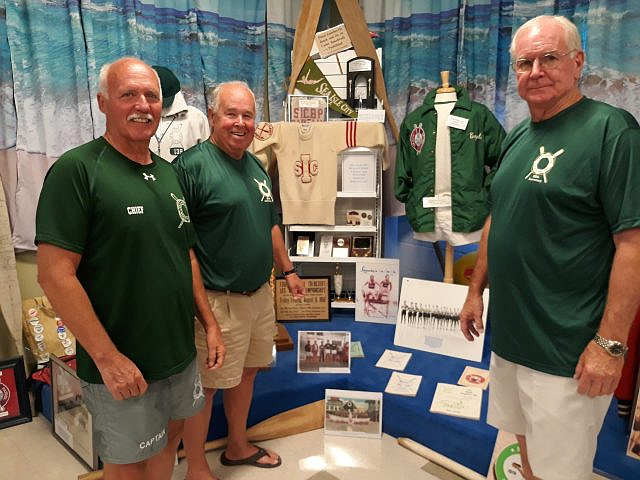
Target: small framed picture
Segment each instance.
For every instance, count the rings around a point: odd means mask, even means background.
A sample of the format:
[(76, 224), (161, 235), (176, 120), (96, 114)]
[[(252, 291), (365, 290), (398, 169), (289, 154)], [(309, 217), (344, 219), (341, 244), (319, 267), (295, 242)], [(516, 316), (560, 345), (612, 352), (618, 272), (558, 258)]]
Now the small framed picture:
[(347, 331), (298, 331), (298, 356), (297, 361), (298, 365), (297, 369), (298, 373), (350, 373), (350, 356), (351, 332)]
[(304, 123), (313, 122), (323, 122), (328, 121), (329, 109), (329, 105), (328, 96), (314, 95), (298, 95), (290, 94), (287, 99), (288, 103), (288, 121)]
[(23, 360), (23, 357), (18, 357), (7, 360), (0, 361), (0, 429), (9, 427), (32, 421), (31, 409), (26, 386), (26, 379)]
[(301, 298), (294, 298), (288, 289), (287, 283), (285, 278), (275, 278), (275, 296), (274, 294), (276, 321), (329, 321), (330, 317), (330, 280), (328, 276), (318, 276), (316, 277), (300, 277), (305, 287), (305, 295)]
[(340, 154), (342, 167), (342, 180), (341, 191), (344, 193), (368, 193), (374, 195), (376, 191), (376, 165), (378, 152), (372, 149), (356, 148), (358, 149), (345, 150)]
[(52, 425), (53, 435), (70, 451), (91, 470), (96, 470), (100, 467), (97, 453), (93, 446), (93, 440), (92, 417), (83, 400), (81, 381), (77, 376), (74, 369), (61, 359), (52, 354), (51, 359), (51, 368), (53, 420)]
[(374, 392), (330, 389), (325, 389), (325, 415), (324, 434), (377, 438), (381, 438), (382, 434), (381, 428), (382, 422), (382, 406), (383, 400), (381, 392)]

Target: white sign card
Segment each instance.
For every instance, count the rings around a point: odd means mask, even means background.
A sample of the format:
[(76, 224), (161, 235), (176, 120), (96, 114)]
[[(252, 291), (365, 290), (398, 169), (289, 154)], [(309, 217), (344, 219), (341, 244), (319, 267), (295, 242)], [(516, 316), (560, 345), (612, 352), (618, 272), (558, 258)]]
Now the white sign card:
[(341, 154), (342, 166), (342, 192), (347, 193), (362, 193), (360, 192), (375, 194), (376, 190), (376, 164), (378, 152), (375, 150), (351, 152), (347, 151)]
[(341, 24), (329, 29), (316, 33), (315, 40), (321, 58), (325, 58), (351, 48), (352, 44), (344, 24)]
[(405, 369), (413, 353), (406, 352), (402, 352), (386, 349), (383, 353), (376, 364), (376, 367), (402, 371)]
[(430, 413), (437, 413), (477, 420), (480, 418), (482, 398), (482, 389), (471, 387), (466, 387), (442, 383), (438, 383), (434, 395), (430, 409)]
[(399, 285), (399, 259), (373, 258), (359, 258), (356, 263), (356, 297), (355, 320), (365, 322), (395, 324), (398, 311)]
[(385, 390), (386, 393), (407, 396), (416, 396), (420, 386), (422, 378), (422, 376), (409, 374), (393, 371)]
[[(467, 287), (459, 285), (417, 279), (405, 277), (402, 281), (394, 341), (396, 345), (464, 359), (477, 362), (481, 361), (484, 341), (484, 333), (470, 342), (465, 339), (460, 329), (459, 315), (467, 293)], [(489, 292), (486, 288), (483, 297), (484, 306), (488, 305)], [(482, 317), (486, 326), (486, 307)]]

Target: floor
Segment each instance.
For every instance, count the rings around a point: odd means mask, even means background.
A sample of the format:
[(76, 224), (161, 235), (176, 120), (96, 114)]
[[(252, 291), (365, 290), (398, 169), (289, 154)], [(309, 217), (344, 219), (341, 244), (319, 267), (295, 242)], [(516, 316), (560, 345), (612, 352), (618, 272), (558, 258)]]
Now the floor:
[[(223, 480), (248, 480), (275, 479), (298, 480), (375, 480), (392, 478), (396, 480), (460, 480), (460, 478), (398, 445), (395, 439), (385, 434), (382, 439), (359, 438), (327, 435), (321, 429), (280, 439), (268, 441), (260, 444), (278, 452), (283, 457), (283, 465), (275, 469), (260, 469), (252, 467), (224, 467), (219, 464), (220, 450), (208, 453), (209, 462), (215, 474)], [(32, 479), (45, 480), (73, 480), (87, 471), (52, 435), (50, 423), (41, 415), (34, 418), (32, 422), (0, 430), (0, 480)], [(187, 465), (181, 461), (176, 467), (172, 479), (183, 480)], [(37, 451), (37, 460), (33, 455)]]

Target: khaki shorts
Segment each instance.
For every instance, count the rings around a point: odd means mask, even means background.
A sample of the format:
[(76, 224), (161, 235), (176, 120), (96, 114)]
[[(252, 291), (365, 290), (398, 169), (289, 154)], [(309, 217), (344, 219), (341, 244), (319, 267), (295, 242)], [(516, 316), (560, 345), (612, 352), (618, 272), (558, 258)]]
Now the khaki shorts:
[(206, 370), (207, 347), (204, 329), (199, 321), (195, 321), (195, 340), (203, 386), (207, 388), (225, 389), (237, 386), (240, 383), (244, 367), (266, 367), (272, 362), (274, 339), (276, 329), (273, 296), (269, 284), (265, 283), (253, 294), (228, 293), (221, 291), (206, 290), (209, 304), (221, 330), (226, 349), (226, 353), (223, 366), (214, 370)]
[(137, 463), (148, 459), (160, 452), (167, 444), (167, 427), (169, 420), (176, 420), (190, 417), (198, 413), (204, 405), (204, 395), (197, 366), (194, 359), (183, 371), (162, 380), (150, 382), (147, 390), (143, 395), (116, 401), (105, 385), (82, 382), (83, 390), (83, 398), (92, 416), (93, 426), (93, 439), (97, 452), (104, 463), (117, 464), (128, 464)]
[(570, 377), (563, 377), (540, 372), (506, 360), (492, 352), (490, 370), (489, 403), (487, 422), (497, 428), (525, 437), (529, 459), (534, 475), (545, 480), (591, 480), (593, 463), (597, 445), (597, 437), (601, 428), (611, 400), (611, 395), (591, 398), (577, 393), (578, 382)]

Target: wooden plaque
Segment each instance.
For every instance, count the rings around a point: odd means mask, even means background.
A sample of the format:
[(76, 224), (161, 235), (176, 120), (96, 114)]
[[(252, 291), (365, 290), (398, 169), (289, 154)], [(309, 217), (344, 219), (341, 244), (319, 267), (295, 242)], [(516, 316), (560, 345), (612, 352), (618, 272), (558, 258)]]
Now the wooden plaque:
[(306, 293), (304, 297), (299, 299), (294, 298), (289, 291), (286, 282), (285, 278), (275, 278), (275, 308), (277, 321), (329, 321), (330, 307), (329, 297), (330, 285), (329, 276), (323, 277), (305, 277), (300, 279), (304, 282)]

